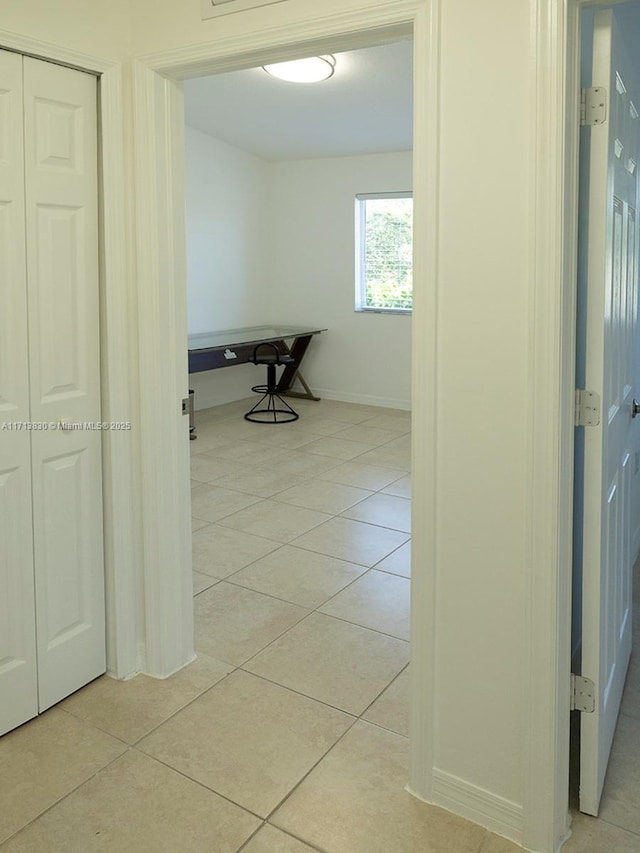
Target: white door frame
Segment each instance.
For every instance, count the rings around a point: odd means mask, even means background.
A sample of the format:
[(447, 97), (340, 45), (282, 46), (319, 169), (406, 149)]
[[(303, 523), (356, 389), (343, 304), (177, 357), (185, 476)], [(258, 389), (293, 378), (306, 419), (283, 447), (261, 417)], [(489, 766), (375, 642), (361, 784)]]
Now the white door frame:
[[(435, 464), (437, 395), (438, 211), (439, 0), (381, 0), (357, 11), (317, 14), (310, 20), (140, 57), (134, 62), (135, 96), (139, 312), (149, 320), (140, 327), (142, 433), (149, 436), (142, 449), (145, 537), (145, 583), (148, 636), (155, 639), (149, 654), (157, 674), (166, 674), (186, 662), (192, 651), (192, 607), (185, 595), (190, 549), (186, 432), (179, 413), (179, 400), (187, 394), (182, 149), (182, 79), (223, 70), (229, 71), (315, 52), (353, 48), (371, 41), (374, 32), (412, 25), (415, 34), (414, 227), (427, 238), (416, 242), (413, 353), (414, 519), (412, 612), (411, 791), (427, 801), (452, 804), (439, 785), (433, 762), (433, 705), (437, 553)], [(535, 94), (531, 228), (535, 238), (530, 280), (530, 409), (524, 415), (528, 424), (528, 547), (526, 556), (525, 669), (527, 676), (523, 821), (510, 832), (533, 850), (555, 851), (567, 832), (570, 617), (574, 322), (575, 287), (569, 282), (565, 248), (573, 234), (565, 231), (566, 192), (565, 143), (567, 37), (572, 13), (565, 0), (532, 0), (534, 59), (530, 86)]]
[[(123, 213), (126, 208), (121, 65), (117, 62), (75, 51), (0, 29), (0, 48), (69, 66), (94, 74), (99, 78), (99, 118), (101, 231), (100, 236), (101, 404), (103, 421), (128, 421), (133, 419), (136, 377), (130, 366), (136, 362), (131, 356), (135, 336), (125, 334), (131, 325), (131, 297), (126, 242), (126, 222)], [(136, 635), (137, 626), (136, 609), (138, 605), (137, 577), (139, 561), (133, 497), (136, 493), (137, 449), (138, 436), (134, 424), (131, 432), (102, 432), (107, 656), (107, 671), (119, 678), (126, 678), (142, 668), (141, 647)]]

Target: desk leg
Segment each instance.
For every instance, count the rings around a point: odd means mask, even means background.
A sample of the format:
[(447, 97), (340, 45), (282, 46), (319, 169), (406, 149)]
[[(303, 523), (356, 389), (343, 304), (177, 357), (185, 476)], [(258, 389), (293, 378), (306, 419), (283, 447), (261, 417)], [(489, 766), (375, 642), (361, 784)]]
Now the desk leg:
[[(296, 338), (287, 353), (295, 360), (295, 364), (287, 365), (282, 373), (277, 386), (277, 392), (285, 396), (294, 397), (319, 401), (319, 397), (315, 396), (302, 376), (299, 370), (300, 365), (311, 340), (311, 335)], [(298, 379), (304, 388), (306, 393), (289, 390), (296, 378)]]
[(288, 391), (282, 393), (286, 396), (318, 401), (322, 398), (315, 396), (299, 371), (296, 371), (295, 377), (301, 384), (304, 387), (306, 394), (298, 391)]

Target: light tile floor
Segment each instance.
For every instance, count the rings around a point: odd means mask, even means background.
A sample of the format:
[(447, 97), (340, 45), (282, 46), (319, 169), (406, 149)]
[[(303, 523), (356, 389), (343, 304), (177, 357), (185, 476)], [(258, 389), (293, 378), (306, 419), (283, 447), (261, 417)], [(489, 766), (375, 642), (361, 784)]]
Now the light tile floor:
[[(0, 739), (0, 849), (25, 853), (170, 853), (516, 853), (520, 848), (469, 822), (407, 795), (408, 613), (410, 575), (410, 418), (407, 412), (333, 402), (296, 401), (301, 419), (284, 427), (250, 424), (242, 419), (246, 400), (197, 414), (199, 440), (192, 442), (193, 550), (197, 661), (164, 682), (141, 676), (124, 683), (103, 676), (38, 718)], [(634, 655), (599, 820), (577, 815), (566, 853), (640, 853), (640, 664)]]

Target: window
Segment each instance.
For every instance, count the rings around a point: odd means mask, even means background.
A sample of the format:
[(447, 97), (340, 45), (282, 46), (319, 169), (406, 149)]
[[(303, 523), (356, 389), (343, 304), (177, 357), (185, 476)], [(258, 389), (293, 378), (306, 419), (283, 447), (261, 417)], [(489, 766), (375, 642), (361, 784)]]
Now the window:
[(391, 313), (410, 313), (412, 309), (412, 227), (413, 201), (411, 192), (397, 192), (393, 193), (357, 194), (356, 202), (356, 310)]

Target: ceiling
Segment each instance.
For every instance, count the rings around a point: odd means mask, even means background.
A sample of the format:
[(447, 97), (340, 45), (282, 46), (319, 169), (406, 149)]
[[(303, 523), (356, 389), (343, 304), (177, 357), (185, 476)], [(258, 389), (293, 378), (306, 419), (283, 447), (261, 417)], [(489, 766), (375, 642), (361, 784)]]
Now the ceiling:
[(412, 40), (407, 40), (335, 54), (337, 66), (333, 77), (320, 83), (298, 84), (277, 80), (258, 68), (226, 73), (185, 81), (185, 118), (188, 125), (269, 161), (330, 157), (407, 150), (412, 149)]

